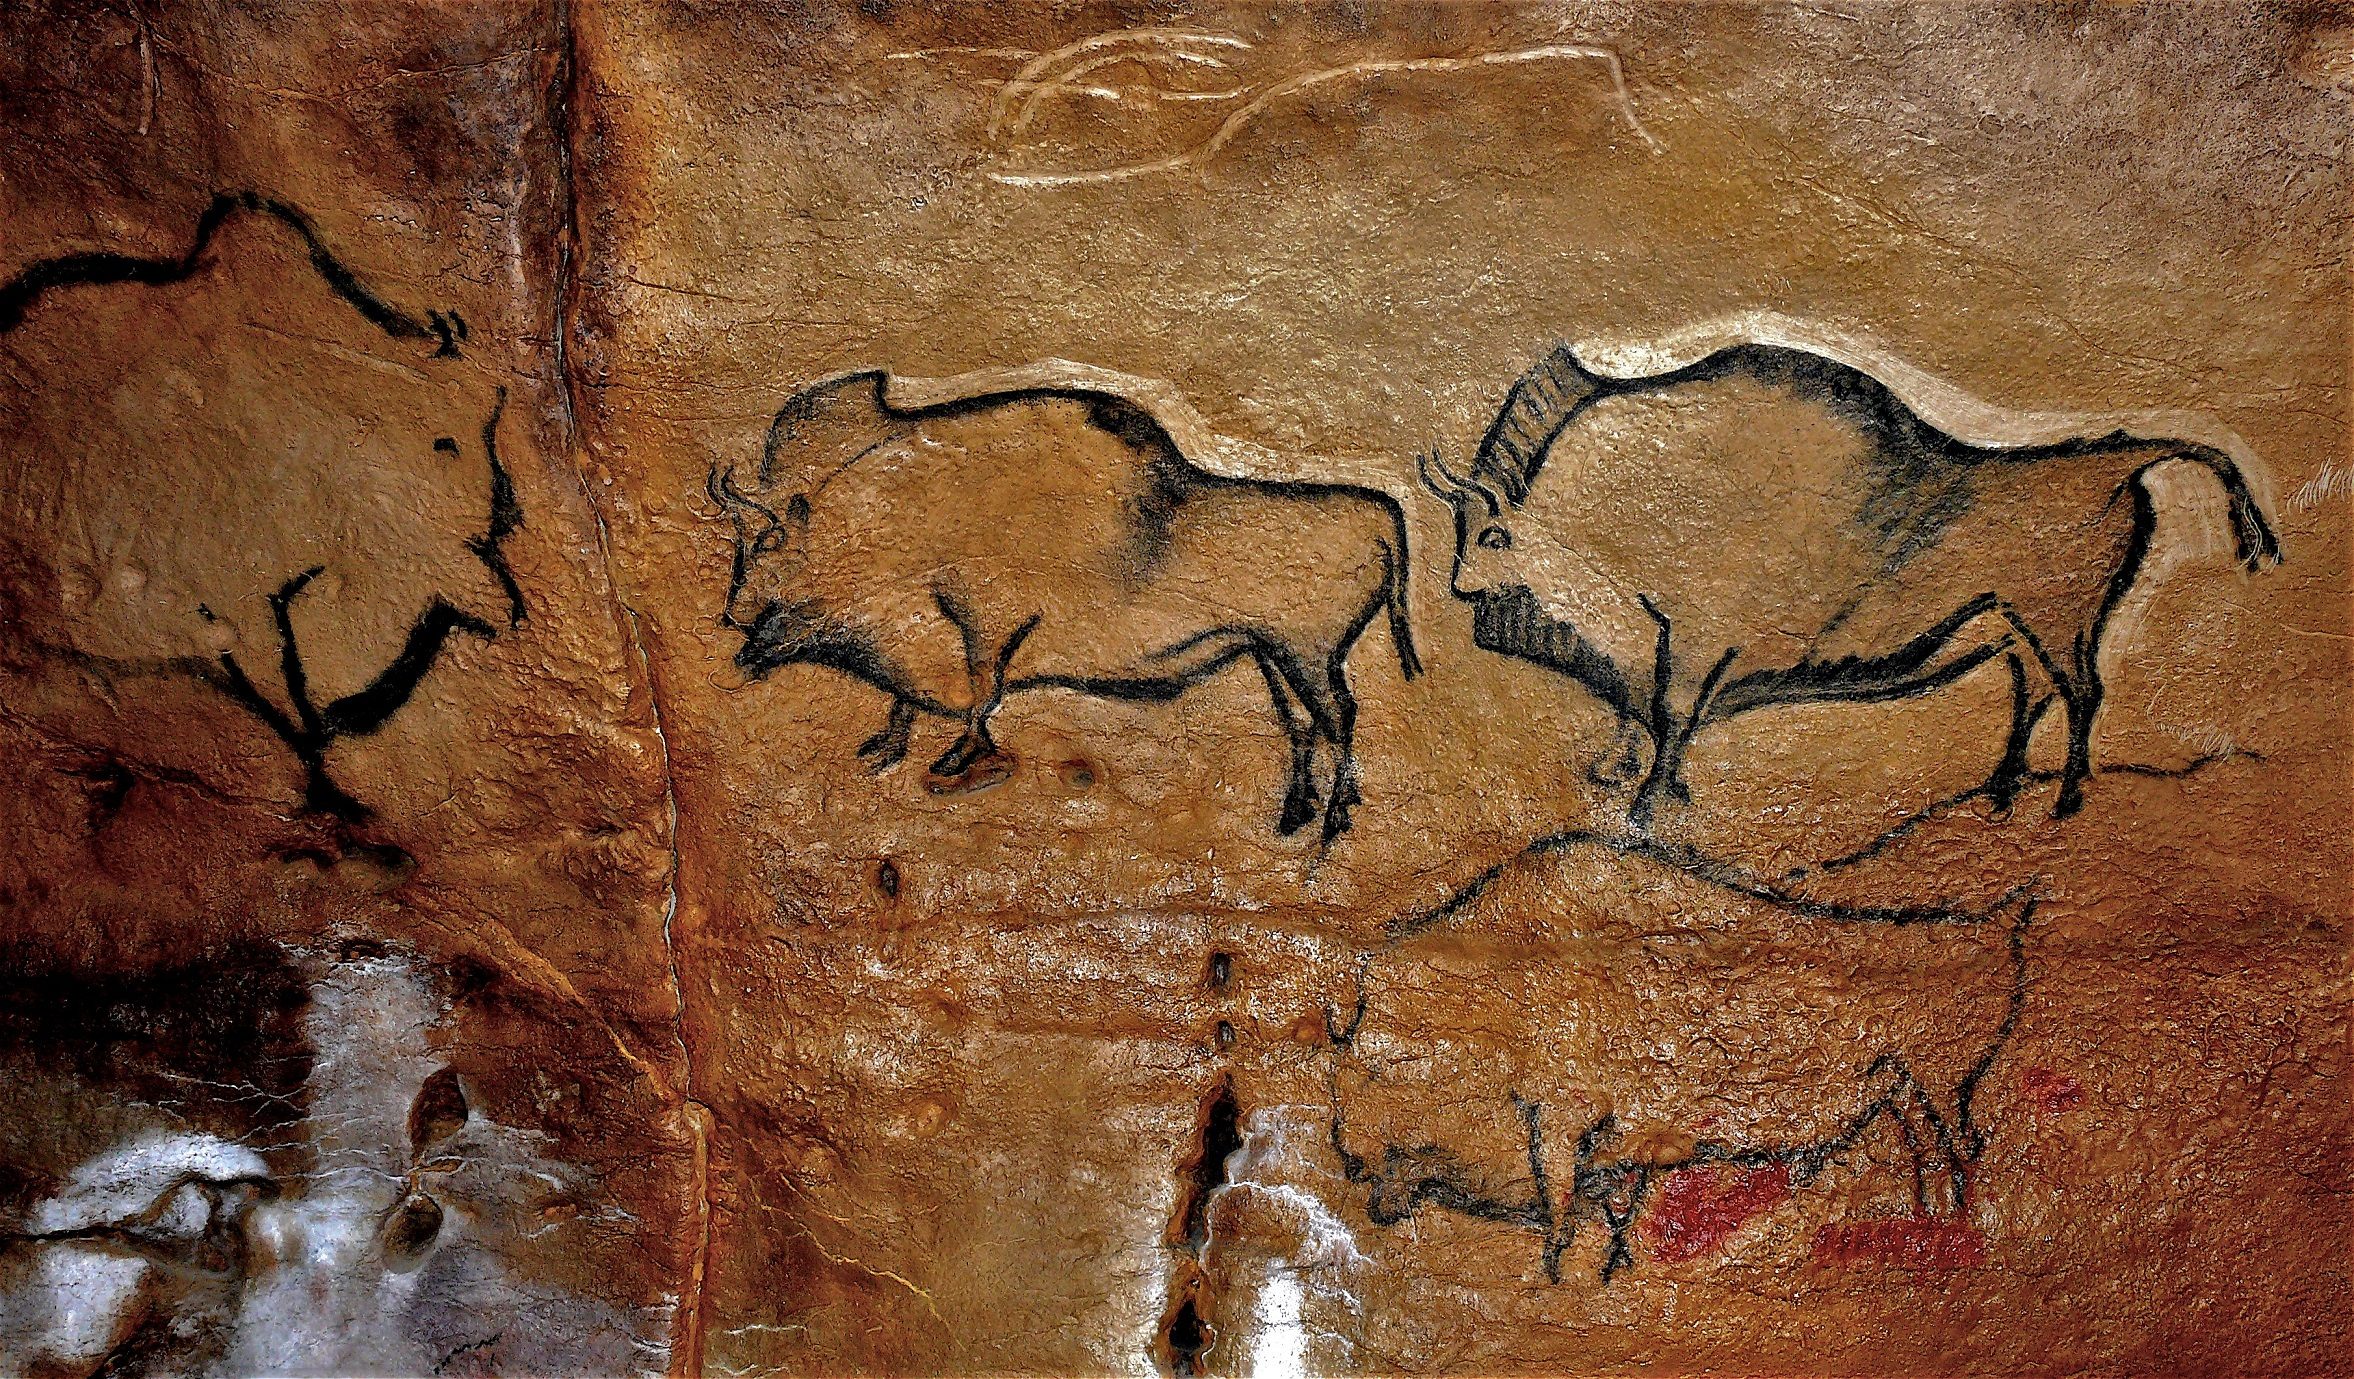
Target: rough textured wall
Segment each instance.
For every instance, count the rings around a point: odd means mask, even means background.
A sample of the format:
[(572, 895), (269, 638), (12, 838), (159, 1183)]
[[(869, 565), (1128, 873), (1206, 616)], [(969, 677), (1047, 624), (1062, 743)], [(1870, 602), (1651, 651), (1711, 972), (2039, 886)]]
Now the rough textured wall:
[(1677, 1372), (2344, 1372), (2349, 1316), (2346, 90), (2354, 17), (2327, 7), (682, 5), (32, 4), (0, 22), (0, 1263), (0, 1369), (10, 1373)]

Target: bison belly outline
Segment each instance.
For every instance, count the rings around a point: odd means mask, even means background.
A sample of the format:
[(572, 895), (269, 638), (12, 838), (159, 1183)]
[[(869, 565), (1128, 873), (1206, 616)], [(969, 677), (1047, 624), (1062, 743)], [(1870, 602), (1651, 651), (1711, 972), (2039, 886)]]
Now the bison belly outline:
[[(62, 358), (88, 338), (107, 342), (99, 375), (38, 380), (2, 398), (12, 526), (33, 534), (18, 574), (24, 644), (106, 674), (186, 673), (261, 720), (302, 766), (302, 809), (350, 826), (372, 816), (328, 771), (328, 754), (340, 739), (377, 733), (413, 696), (455, 634), (489, 640), (526, 620), (526, 606), (503, 546), (523, 521), (513, 482), (497, 451), (505, 388), (477, 388), (458, 362), (469, 329), (456, 311), (412, 314), (380, 297), (338, 257), (301, 209), (252, 192), (219, 193), (199, 218), (188, 250), (174, 257), (84, 253), (37, 261), (0, 287), (0, 333), (40, 337), (45, 352)], [(357, 687), (322, 702), (296, 632), (297, 605), (325, 577), (378, 566), (422, 569), (427, 593), (389, 662)], [(77, 597), (69, 587), (118, 562), (141, 573), (139, 598)], [(247, 661), (238, 647), (274, 644), (274, 655)], [(435, 532), (435, 517), (473, 534)]]
[(1647, 829), (1663, 800), (1690, 798), (1680, 766), (1699, 729), (1775, 704), (1887, 701), (1936, 691), (1997, 657), (2009, 665), (2014, 713), (2001, 760), (1981, 790), (2004, 813), (2030, 778), (2027, 750), (2037, 724), (2055, 707), (2065, 716), (2068, 749), (2052, 816), (2067, 817), (2081, 808), (2103, 687), (2098, 659), (2115, 615), (2150, 555), (2158, 512), (2153, 472), (2179, 461), (2208, 470), (2224, 493), (2240, 566), (2253, 573), (2282, 559), (2252, 456), (2196, 441), (2113, 432), (2032, 445), (1982, 446), (1933, 427), (1870, 373), (1811, 350), (1757, 343), (1729, 346), (1681, 369), (1624, 378), (1594, 373), (1564, 344), (1515, 382), (1465, 475), (1426, 454), (1424, 484), (1452, 507), (1457, 533), (1452, 592), (1474, 605), (1477, 644), (1563, 672), (1601, 699), (1619, 718), (1623, 777), (1650, 754), (1628, 817)]
[(1361, 797), (1353, 748), (1357, 708), (1345, 663), (1365, 629), (1385, 617), (1404, 677), (1420, 673), (1406, 610), (1408, 544), (1401, 506), (1384, 492), (1341, 484), (1240, 479), (1199, 469), (1142, 405), (1098, 387), (1024, 387), (923, 406), (892, 405), (884, 371), (860, 371), (797, 393), (775, 415), (755, 478), (746, 486), (731, 465), (712, 469), (706, 490), (736, 529), (722, 624), (742, 634), (734, 665), (753, 679), (790, 664), (827, 665), (884, 691), (892, 700), (884, 726), (857, 749), (878, 773), (905, 757), (918, 714), (955, 720), (962, 731), (928, 773), (938, 793), (986, 788), (1012, 771), (988, 729), (1006, 696), (1056, 687), (1110, 699), (1167, 702), (1243, 661), (1259, 670), (1290, 751), (1290, 770), (1277, 828), (1287, 836), (1321, 815), (1323, 844), (1344, 832)]
[(1983, 913), (1944, 907), (1855, 907), (1789, 896), (1699, 856), (1656, 843), (1577, 832), (1550, 837), (1484, 874), (1436, 909), (1392, 924), (1392, 941), (1366, 959), (1350, 1014), (1330, 1013), (1330, 1149), (1376, 1225), (1400, 1224), (1427, 1208), (1516, 1228), (1537, 1236), (1550, 1281), (1588, 1226), (1605, 1232), (1599, 1271), (1605, 1283), (1634, 1263), (1634, 1234), (1657, 1183), (1683, 1168), (1763, 1171), (1796, 1188), (1878, 1146), (1909, 1163), (1913, 1214), (1967, 1230), (1975, 1168), (1987, 1144), (1977, 1093), (2018, 1028), (2028, 993), (2026, 940), (2038, 902), (2022, 887)]

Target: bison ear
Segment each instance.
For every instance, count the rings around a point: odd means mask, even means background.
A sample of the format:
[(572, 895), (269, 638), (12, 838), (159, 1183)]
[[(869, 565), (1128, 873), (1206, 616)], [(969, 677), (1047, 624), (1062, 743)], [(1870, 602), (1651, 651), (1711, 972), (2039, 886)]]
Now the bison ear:
[(786, 517), (797, 526), (806, 527), (810, 517), (810, 505), (805, 494), (795, 493), (789, 500), (786, 507)]

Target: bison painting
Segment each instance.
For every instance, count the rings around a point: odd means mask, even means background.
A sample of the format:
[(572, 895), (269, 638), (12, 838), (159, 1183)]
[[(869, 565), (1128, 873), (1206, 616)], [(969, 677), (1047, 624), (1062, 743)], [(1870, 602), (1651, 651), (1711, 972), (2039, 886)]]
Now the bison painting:
[(820, 384), (795, 396), (776, 414), (756, 476), (743, 482), (731, 466), (712, 470), (708, 492), (735, 524), (734, 560), (721, 621), (743, 635), (734, 663), (753, 678), (792, 664), (828, 665), (890, 695), (886, 724), (858, 749), (878, 772), (903, 758), (919, 713), (955, 719), (961, 732), (929, 770), (936, 792), (978, 789), (1006, 778), (1012, 765), (991, 740), (989, 721), (1007, 695), (1051, 686), (1114, 699), (1170, 701), (1237, 662), (1258, 668), (1289, 742), (1291, 767), (1278, 827), (1288, 835), (1321, 814), (1324, 841), (1344, 830), (1359, 796), (1353, 746), (1356, 710), (1345, 663), (1368, 624), (1385, 616), (1404, 675), (1420, 671), (1406, 617), (1407, 551), (1402, 509), (1390, 495), (1344, 484), (1251, 480), (1212, 473), (1191, 463), (1156, 417), (1132, 399), (1094, 387), (1024, 387), (922, 406), (894, 406), (886, 373), (868, 370)]
[(1972, 1175), (1986, 1145), (1978, 1091), (2016, 1032), (2028, 991), (2026, 940), (2038, 902), (2016, 891), (1983, 913), (1955, 907), (1853, 907), (1785, 895), (1726, 865), (1653, 841), (1571, 833), (1546, 838), (1467, 884), (1443, 905), (1390, 925), (1390, 942), (1366, 961), (1353, 1010), (1329, 1015), (1333, 1153), (1345, 1178), (1362, 1189), (1374, 1224), (1396, 1225), (1429, 1208), (1524, 1230), (1539, 1237), (1549, 1278), (1592, 1227), (1605, 1237), (1591, 1250), (1605, 1281), (1634, 1262), (1635, 1230), (1661, 1181), (1683, 1170), (1758, 1176), (1780, 1188), (1803, 1188), (1842, 1164), (1870, 1185), (1873, 1162), (1892, 1158), (1905, 1173), (1882, 1192), (1904, 1197), (1924, 1228), (1971, 1241)]
[(2123, 431), (2002, 447), (1962, 441), (1926, 421), (1875, 376), (1829, 355), (1785, 344), (1739, 343), (1663, 373), (1607, 377), (1562, 345), (1515, 383), (1464, 475), (1433, 455), (1423, 458), (1424, 481), (1455, 510), (1454, 593), (1474, 604), (1477, 643), (1569, 674), (1618, 714), (1626, 775), (1648, 745), (1650, 761), (1629, 811), (1646, 828), (1663, 798), (1689, 798), (1679, 768), (1696, 731), (1758, 708), (1796, 703), (1881, 701), (1929, 692), (2000, 656), (2010, 663), (2014, 704), (2007, 746), (1984, 792), (2006, 810), (2028, 777), (2027, 747), (2039, 719), (2056, 703), (2067, 719), (2067, 752), (2054, 817), (2080, 809), (2102, 695), (2103, 637), (2151, 551), (2158, 507), (2152, 472), (2177, 463), (2204, 468), (2222, 488), (2241, 565), (2253, 572), (2281, 558), (2252, 457), (2223, 446)]
[(0, 287), (0, 584), (9, 651), (75, 664), (101, 679), (154, 672), (196, 675), (257, 717), (301, 763), (304, 808), (351, 823), (370, 812), (328, 774), (327, 755), (337, 740), (377, 732), (413, 695), (454, 634), (488, 639), (525, 618), (524, 600), (502, 549), (522, 515), (496, 443), (505, 394), (464, 370), (458, 357), (468, 329), (455, 312), (408, 313), (380, 297), (334, 254), (301, 211), (256, 194), (220, 195), (201, 216), (186, 253), (162, 258), (91, 252), (36, 262)]

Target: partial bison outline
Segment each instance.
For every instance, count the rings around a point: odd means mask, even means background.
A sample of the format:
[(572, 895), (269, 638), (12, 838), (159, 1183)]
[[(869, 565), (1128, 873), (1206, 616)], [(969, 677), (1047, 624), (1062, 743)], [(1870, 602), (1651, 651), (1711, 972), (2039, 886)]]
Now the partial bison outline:
[(2151, 472), (2179, 460), (2208, 468), (2226, 494), (2239, 563), (2251, 573), (2281, 560), (2278, 541), (2242, 456), (2196, 441), (2113, 432), (2010, 447), (1968, 443), (1927, 422), (1872, 373), (1812, 349), (1748, 341), (1663, 372), (1606, 377), (1562, 344), (1514, 383), (1464, 475), (1431, 452), (1420, 461), (1425, 485), (1453, 508), (1457, 533), (1452, 592), (1475, 605), (1476, 643), (1568, 674), (1620, 718), (1617, 780), (1631, 774), (1647, 741), (1651, 759), (1628, 813), (1646, 828), (1664, 797), (1689, 798), (1680, 765), (1699, 728), (1777, 704), (1886, 701), (1935, 691), (1999, 655), (2009, 662), (2014, 711), (2002, 758), (1982, 791), (2005, 812), (2030, 776), (2026, 751), (2037, 723), (2056, 701), (2067, 717), (2068, 746), (2053, 817), (2080, 809), (2103, 686), (2098, 661), (2104, 635), (2150, 552), (2157, 519)]
[[(1324, 842), (1343, 832), (1360, 797), (1353, 747), (1357, 708), (1345, 662), (1366, 627), (1385, 614), (1404, 677), (1421, 672), (1405, 607), (1409, 555), (1402, 507), (1388, 494), (1348, 484), (1233, 478), (1194, 465), (1152, 411), (1104, 387), (1073, 385), (1006, 388), (928, 405), (894, 405), (886, 371), (865, 369), (800, 391), (775, 414), (752, 489), (738, 485), (733, 464), (711, 469), (706, 491), (736, 529), (722, 624), (744, 635), (733, 663), (755, 679), (791, 663), (831, 666), (892, 696), (886, 725), (857, 749), (879, 773), (904, 757), (918, 712), (960, 721), (963, 732), (929, 771), (936, 792), (984, 788), (1012, 769), (989, 735), (990, 718), (1007, 695), (1051, 686), (1111, 699), (1170, 702), (1240, 660), (1258, 667), (1289, 745), (1292, 766), (1277, 828), (1288, 835), (1322, 812)], [(1330, 762), (1322, 783), (1314, 770), (1320, 749)]]
[[(1967, 1229), (1975, 1167), (1989, 1141), (1978, 1117), (1978, 1090), (2017, 1032), (2030, 987), (2025, 942), (2039, 904), (2030, 886), (2015, 887), (1983, 913), (1949, 906), (1851, 906), (1788, 894), (1713, 858), (1650, 840), (1574, 831), (1543, 838), (1467, 883), (1440, 906), (1391, 922), (1386, 945), (1366, 956), (1349, 1016), (1327, 1008), (1329, 1144), (1345, 1180), (1365, 1191), (1368, 1219), (1390, 1227), (1431, 1208), (1528, 1231), (1540, 1238), (1545, 1275), (1555, 1283), (1584, 1223), (1607, 1230), (1601, 1281), (1634, 1264), (1632, 1237), (1653, 1182), (1684, 1168), (1783, 1169), (1801, 1187), (1867, 1144), (1885, 1121), (1910, 1163), (1914, 1219)], [(1627, 1020), (1591, 1029), (1603, 1057), (1592, 1064), (1497, 1033), (1459, 1054), (1376, 1033), (1414, 980), (1441, 982), (1438, 1007), (1464, 1023), (1536, 1008), (1546, 992), (1588, 1017), (1615, 1003)], [(1618, 928), (1631, 956), (1661, 953), (1670, 971), (1684, 966), (1687, 1009), (1654, 1003), (1604, 970), (1565, 967), (1588, 920)], [(1434, 1143), (1416, 1087), (1452, 1106), (1477, 1108), (1480, 1077), (1502, 1083), (1519, 1140), (1509, 1148)], [(1758, 973), (1748, 941), (1761, 920), (1781, 925), (1794, 1005), (1761, 1024), (1741, 981)], [(1542, 856), (1591, 863), (1596, 873), (1560, 882), (1566, 906), (1524, 897), (1491, 914), (1481, 904)], [(1669, 1091), (1641, 1085), (1642, 1070), (1705, 1055), (1749, 1073), (1749, 1081)], [(1578, 1084), (1602, 1107), (1562, 1142), (1546, 1122), (1546, 1096), (1523, 1080), (1532, 1072), (1549, 1083)], [(1834, 990), (1814, 990), (1809, 976), (1822, 952), (1844, 942), (1871, 950)], [(1415, 1127), (1407, 1140), (1366, 1135), (1351, 1112), (1403, 1095), (1392, 1121)], [(1497, 1003), (1496, 1012), (1446, 1002), (1447, 982)], [(1743, 1063), (1762, 1046), (1797, 1060), (1765, 1069)], [(1643, 897), (1632, 920), (1613, 883)], [(1454, 1074), (1449, 1056), (1478, 1062), (1471, 1077)], [(1644, 982), (1676, 983), (1646, 968)]]
[[(479, 442), (488, 472), (487, 511), (481, 533), (461, 543), (488, 581), (455, 599), (437, 592), (419, 613), (395, 657), (358, 690), (317, 703), (293, 625), (293, 606), (329, 567), (318, 563), (286, 574), (264, 594), (278, 650), (277, 666), (267, 671), (247, 667), (233, 650), (131, 656), (83, 651), (72, 632), (40, 648), (109, 671), (177, 671), (197, 676), (259, 719), (296, 757), (304, 772), (302, 808), (349, 824), (364, 821), (372, 812), (335, 782), (327, 768), (326, 755), (339, 739), (376, 733), (410, 700), (454, 633), (494, 640), (499, 617), (511, 628), (526, 622), (527, 607), (502, 546), (523, 521), (513, 482), (497, 451), (497, 431), (507, 397), (502, 386), (479, 426)], [(199, 219), (188, 251), (176, 257), (145, 257), (103, 251), (38, 260), (0, 287), (0, 338), (17, 329), (59, 297), (118, 284), (158, 291), (189, 282), (215, 265), (218, 238), (239, 227), (294, 236), (311, 271), (334, 298), (387, 339), (429, 346), (421, 358), (426, 368), (459, 357), (469, 329), (457, 311), (430, 310), (421, 318), (395, 307), (373, 292), (330, 249), (308, 217), (293, 205), (251, 192), (217, 194)], [(443, 434), (429, 441), (433, 458), (455, 462), (463, 453), (456, 435)], [(281, 390), (282, 416), (297, 417), (317, 400), (296, 390)], [(218, 624), (229, 611), (199, 602), (184, 613), (201, 624)], [(243, 455), (193, 456), (196, 465), (235, 469)], [(71, 463), (56, 466), (68, 489), (82, 480)], [(120, 464), (121, 456), (91, 455), (81, 465)], [(54, 449), (64, 437), (35, 436), (41, 446)], [(405, 367), (387, 358), (377, 366), (392, 371)], [(76, 499), (56, 500), (70, 514)]]

